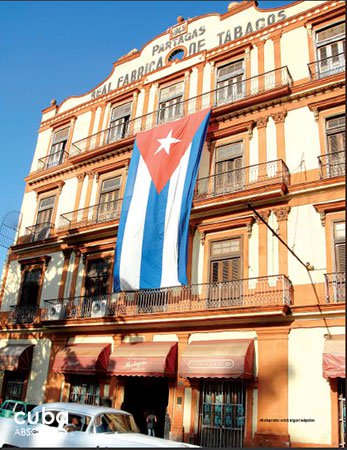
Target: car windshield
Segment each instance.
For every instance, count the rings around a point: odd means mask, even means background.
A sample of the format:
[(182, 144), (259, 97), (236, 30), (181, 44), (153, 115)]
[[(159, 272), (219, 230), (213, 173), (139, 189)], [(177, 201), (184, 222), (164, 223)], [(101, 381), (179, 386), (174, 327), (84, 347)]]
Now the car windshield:
[(132, 416), (127, 414), (115, 413), (105, 413), (99, 415), (95, 417), (93, 427), (93, 433), (129, 433), (140, 432)]

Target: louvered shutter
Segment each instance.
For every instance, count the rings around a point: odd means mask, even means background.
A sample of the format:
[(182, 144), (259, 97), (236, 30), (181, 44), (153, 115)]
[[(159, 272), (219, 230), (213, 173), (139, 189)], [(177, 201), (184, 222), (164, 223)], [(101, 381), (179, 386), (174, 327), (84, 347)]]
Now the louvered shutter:
[(336, 267), (336, 271), (339, 272), (345, 272), (345, 243), (340, 243), (342, 244), (336, 244), (335, 247)]

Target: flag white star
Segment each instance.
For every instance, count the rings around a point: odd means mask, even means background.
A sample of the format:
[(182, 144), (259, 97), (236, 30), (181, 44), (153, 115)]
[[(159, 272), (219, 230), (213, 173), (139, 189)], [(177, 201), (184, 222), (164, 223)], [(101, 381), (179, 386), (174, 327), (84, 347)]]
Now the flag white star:
[(172, 131), (171, 129), (166, 138), (158, 139), (157, 139), (160, 144), (161, 144), (157, 150), (154, 154), (156, 154), (160, 152), (161, 150), (165, 150), (165, 152), (169, 155), (171, 145), (178, 142), (180, 142), (182, 141), (172, 137)]

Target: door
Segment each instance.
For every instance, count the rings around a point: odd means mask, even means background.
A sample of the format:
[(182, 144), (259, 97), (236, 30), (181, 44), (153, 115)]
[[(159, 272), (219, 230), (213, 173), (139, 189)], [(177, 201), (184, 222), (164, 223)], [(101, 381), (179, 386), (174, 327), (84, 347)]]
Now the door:
[(203, 447), (226, 448), (241, 448), (243, 445), (245, 422), (245, 388), (242, 380), (225, 380), (203, 379), (201, 383), (201, 400), (199, 416), (199, 445)]

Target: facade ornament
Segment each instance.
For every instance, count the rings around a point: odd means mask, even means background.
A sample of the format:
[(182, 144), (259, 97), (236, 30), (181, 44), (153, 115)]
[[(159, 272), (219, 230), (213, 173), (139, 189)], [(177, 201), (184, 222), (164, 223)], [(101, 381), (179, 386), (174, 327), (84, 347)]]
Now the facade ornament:
[(284, 123), (285, 122), (285, 118), (287, 114), (287, 112), (286, 110), (282, 110), (278, 112), (273, 114), (272, 117), (275, 123), (276, 124), (280, 123)]
[(53, 98), (50, 102), (51, 107), (52, 106), (56, 106), (57, 102), (57, 100)]
[[(262, 218), (264, 220), (267, 222), (269, 218), (271, 211), (270, 209), (266, 210), (258, 211), (257, 212)], [(254, 217), (257, 223), (263, 223), (260, 218), (256, 215)]]
[(251, 223), (247, 224), (246, 229), (247, 227), (247, 234), (248, 238), (251, 238), (252, 234), (253, 222), (254, 224), (253, 220)]
[(85, 173), (81, 173), (77, 175), (77, 178), (78, 182), (83, 182), (86, 174)]
[(210, 66), (211, 72), (215, 72), (214, 71), (215, 62), (214, 61), (210, 61)]
[(62, 254), (63, 253), (65, 259), (69, 259), (73, 250), (72, 248), (66, 248), (62, 250)]
[(208, 152), (211, 152), (213, 148), (212, 141), (213, 140), (210, 139), (206, 140), (207, 148)]
[(325, 227), (325, 223), (326, 213), (324, 212), (320, 212), (320, 216), (321, 224), (324, 228)]
[(252, 124), (248, 126), (247, 131), (248, 129), (248, 137), (250, 141), (253, 137), (253, 129), (254, 125), (252, 122)]
[(205, 232), (201, 232), (200, 241), (201, 241), (201, 245), (204, 246), (205, 242), (206, 233)]
[(194, 236), (196, 228), (196, 225), (190, 224), (189, 225), (189, 229), (188, 227), (189, 233), (189, 234), (192, 238)]
[(93, 170), (89, 171), (87, 173), (88, 178), (90, 179), (94, 178), (95, 175), (95, 171)]
[(311, 23), (306, 25), (307, 31), (308, 36), (311, 36), (312, 34), (312, 25)]
[(261, 128), (263, 128), (267, 126), (268, 118), (268, 116), (265, 116), (261, 117), (256, 120), (256, 124), (258, 129)]
[(274, 213), (278, 222), (285, 221), (289, 220), (288, 219), (288, 216), (291, 209), (289, 206), (284, 206), (286, 207), (281, 207), (273, 210)]
[(317, 123), (319, 120), (319, 111), (320, 110), (316, 109), (313, 111), (314, 115), (314, 119)]

